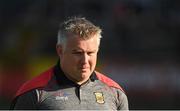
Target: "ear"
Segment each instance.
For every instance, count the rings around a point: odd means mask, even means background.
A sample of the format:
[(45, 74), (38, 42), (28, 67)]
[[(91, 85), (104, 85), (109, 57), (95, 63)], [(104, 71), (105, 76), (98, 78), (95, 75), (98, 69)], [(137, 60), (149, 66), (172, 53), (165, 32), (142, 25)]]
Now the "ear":
[(56, 51), (59, 57), (61, 58), (63, 53), (63, 49), (62, 45), (56, 45)]

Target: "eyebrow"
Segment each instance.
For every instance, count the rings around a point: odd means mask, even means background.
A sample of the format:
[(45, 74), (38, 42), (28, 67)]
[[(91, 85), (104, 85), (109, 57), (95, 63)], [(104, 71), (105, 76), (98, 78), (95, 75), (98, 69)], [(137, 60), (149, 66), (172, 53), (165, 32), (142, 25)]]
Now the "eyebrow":
[(84, 51), (81, 49), (74, 49), (72, 50), (73, 52), (78, 51)]
[[(84, 52), (84, 50), (80, 49), (73, 49), (72, 52), (78, 52), (76, 51)], [(87, 51), (90, 52), (96, 52), (96, 50), (90, 50), (92, 51)]]

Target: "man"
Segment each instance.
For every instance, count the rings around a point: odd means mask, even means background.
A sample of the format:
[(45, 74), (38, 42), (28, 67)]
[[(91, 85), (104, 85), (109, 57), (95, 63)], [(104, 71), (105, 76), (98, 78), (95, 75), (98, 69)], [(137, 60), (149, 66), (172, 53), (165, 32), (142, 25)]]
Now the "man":
[(58, 39), (56, 49), (58, 55), (60, 59), (57, 64), (57, 65), (53, 67), (41, 74), (37, 77), (31, 80), (26, 83), (19, 89), (13, 102), (11, 108), (14, 109), (45, 109), (68, 110), (81, 110), (79, 109), (88, 110), (128, 110), (128, 102), (127, 97), (121, 87), (111, 79), (100, 73), (95, 70), (96, 63), (97, 59), (97, 55), (99, 48), (101, 36), (101, 29), (93, 24), (89, 21), (84, 18), (75, 17), (68, 20), (61, 24), (58, 34)]

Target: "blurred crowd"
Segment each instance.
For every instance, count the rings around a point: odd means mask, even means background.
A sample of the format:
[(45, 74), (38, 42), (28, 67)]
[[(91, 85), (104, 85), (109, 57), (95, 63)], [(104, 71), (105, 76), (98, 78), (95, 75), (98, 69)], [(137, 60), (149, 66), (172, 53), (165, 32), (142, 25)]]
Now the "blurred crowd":
[(0, 59), (0, 109), (8, 109), (13, 96), (21, 84), (35, 76), (50, 66), (55, 65), (58, 58), (56, 55), (55, 48), (59, 23), (69, 16), (83, 16), (97, 24), (103, 29), (103, 37), (99, 54), (99, 58), (97, 66), (97, 70), (100, 70), (117, 81), (118, 83), (122, 84), (129, 98), (130, 109), (180, 109), (180, 83), (180, 58), (179, 60), (180, 52), (179, 50), (180, 46), (180, 6), (180, 0), (97, 0), (13, 0), (0, 0), (0, 24), (1, 28), (0, 37), (1, 50)]

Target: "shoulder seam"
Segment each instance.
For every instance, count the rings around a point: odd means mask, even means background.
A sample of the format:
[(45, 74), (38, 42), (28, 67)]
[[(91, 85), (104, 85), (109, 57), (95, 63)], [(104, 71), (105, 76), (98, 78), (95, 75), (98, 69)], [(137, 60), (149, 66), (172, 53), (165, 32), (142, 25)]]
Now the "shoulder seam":
[(124, 93), (125, 93), (125, 92), (121, 86), (117, 83), (108, 77), (103, 74), (96, 71), (95, 72), (97, 77), (100, 81), (104, 83), (110, 87), (113, 87), (119, 89)]
[(46, 85), (52, 76), (53, 72), (53, 68), (50, 68), (50, 69), (42, 73), (36, 77), (26, 82), (20, 87), (15, 96), (16, 97), (26, 92), (34, 89), (44, 87), (42, 86)]

